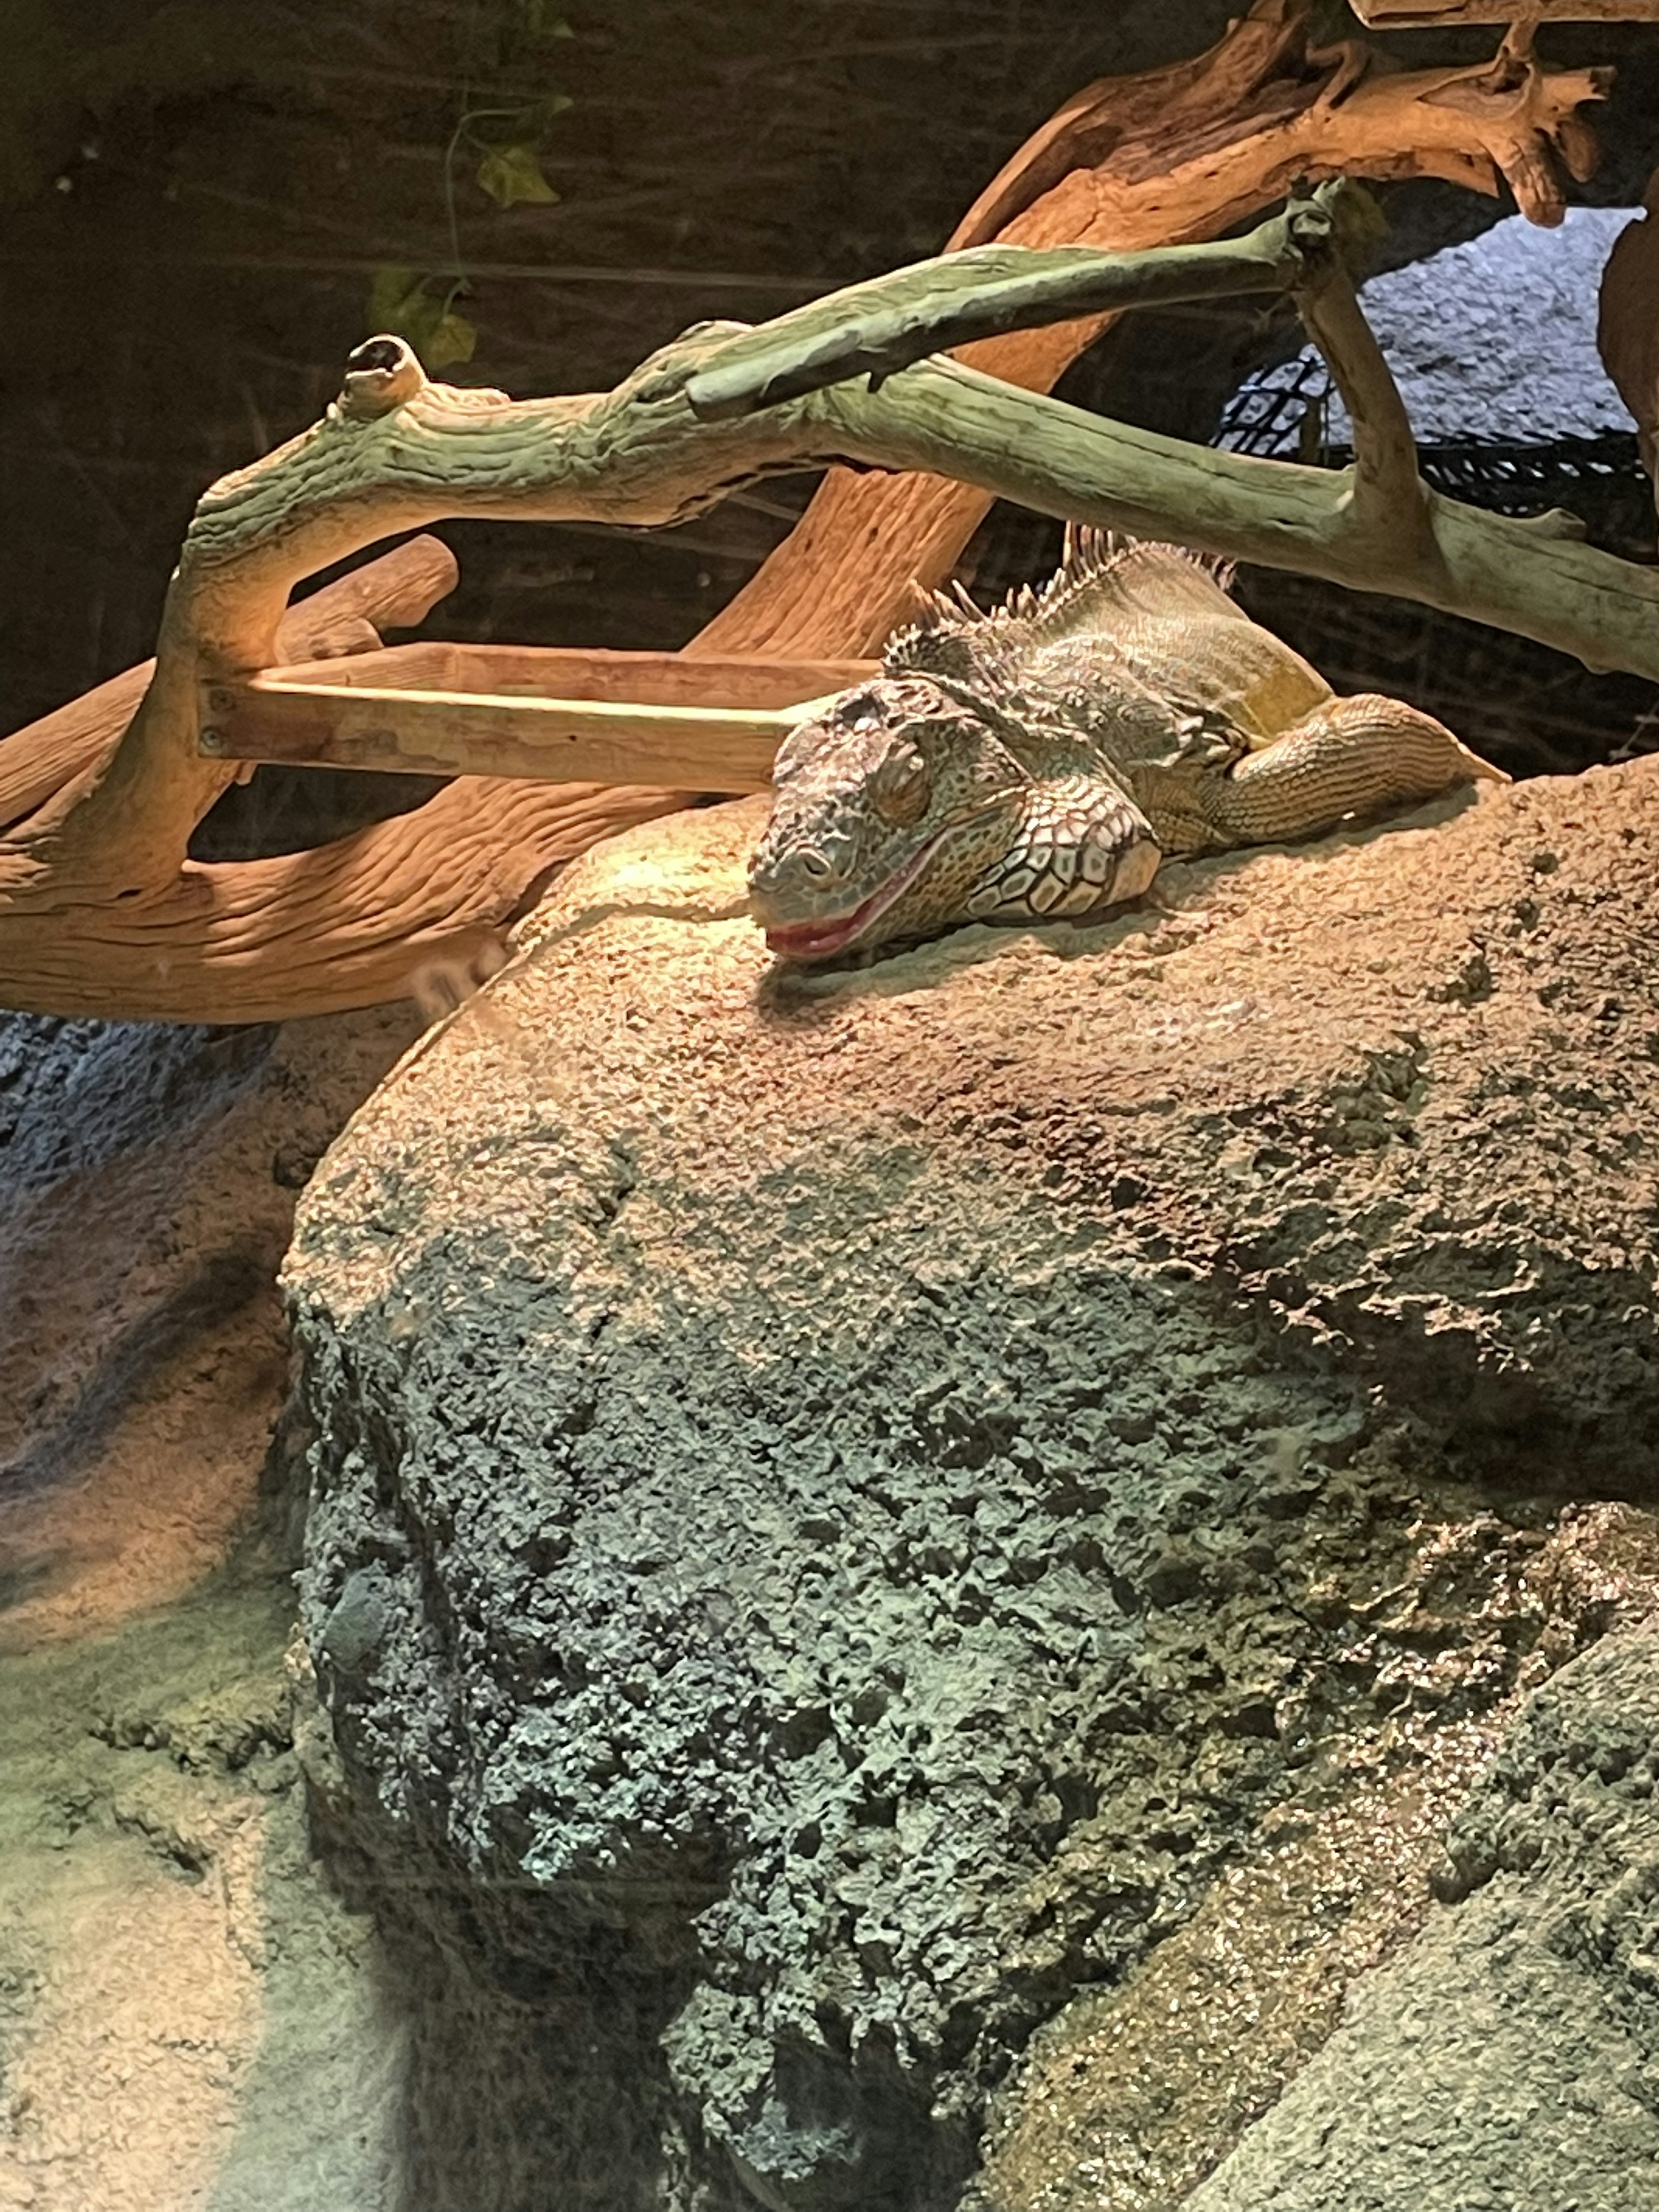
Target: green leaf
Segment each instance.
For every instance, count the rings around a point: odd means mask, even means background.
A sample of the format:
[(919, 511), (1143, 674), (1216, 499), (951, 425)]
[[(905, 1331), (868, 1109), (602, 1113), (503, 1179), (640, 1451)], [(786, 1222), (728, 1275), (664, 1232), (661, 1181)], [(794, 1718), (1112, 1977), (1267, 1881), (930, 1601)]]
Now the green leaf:
[(454, 363), (470, 361), (475, 353), (478, 334), (476, 327), (466, 319), (452, 310), (444, 311), (424, 345), (420, 348), (426, 368), (434, 370)]
[(474, 325), (454, 310), (449, 297), (434, 297), (428, 289), (432, 278), (410, 268), (387, 264), (374, 271), (368, 305), (370, 331), (391, 332), (405, 338), (429, 371), (472, 359), (479, 336)]
[(489, 149), (481, 161), (477, 171), (477, 184), (503, 209), (520, 203), (552, 204), (559, 198), (543, 175), (534, 148), (526, 143)]
[(431, 307), (425, 294), (426, 279), (417, 270), (396, 264), (382, 264), (373, 272), (368, 306), (368, 318), (372, 331), (386, 331), (405, 337), (410, 335), (405, 325), (412, 319), (420, 320), (422, 308)]

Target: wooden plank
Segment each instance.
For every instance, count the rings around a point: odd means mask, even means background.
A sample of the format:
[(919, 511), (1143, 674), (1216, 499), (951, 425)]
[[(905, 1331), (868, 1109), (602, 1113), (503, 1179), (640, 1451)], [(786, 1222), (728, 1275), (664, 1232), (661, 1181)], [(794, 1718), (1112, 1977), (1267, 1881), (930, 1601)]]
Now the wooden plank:
[(701, 658), (684, 654), (433, 641), (393, 647), (344, 659), (316, 661), (263, 671), (262, 683), (283, 687), (404, 689), (489, 697), (533, 696), (647, 705), (770, 708), (845, 689), (878, 672), (875, 662), (860, 659), (786, 660), (744, 656)]
[(703, 658), (677, 653), (455, 644), (451, 646), (448, 672), (443, 689), (469, 694), (537, 694), (553, 698), (670, 707), (775, 708), (847, 689), (880, 672), (877, 663), (861, 659), (788, 660), (739, 656)]
[(1424, 27), (1552, 21), (1659, 22), (1659, 0), (1352, 0), (1356, 12), (1364, 23), (1373, 29)]
[(207, 757), (394, 773), (522, 778), (554, 782), (641, 785), (736, 793), (767, 788), (775, 750), (805, 706), (741, 708), (466, 694), (295, 681), (261, 676), (240, 685), (209, 685), (199, 748)]
[(307, 660), (261, 672), (270, 679), (342, 688), (363, 686), (414, 690), (446, 688), (451, 647), (447, 641), (425, 641), (374, 650), (352, 656)]

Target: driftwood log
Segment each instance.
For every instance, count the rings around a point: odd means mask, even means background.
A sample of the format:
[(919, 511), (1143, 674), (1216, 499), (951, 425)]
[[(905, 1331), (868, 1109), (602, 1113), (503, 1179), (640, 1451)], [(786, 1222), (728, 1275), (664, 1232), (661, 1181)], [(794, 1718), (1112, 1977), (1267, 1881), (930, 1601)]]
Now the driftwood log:
[[(325, 422), (209, 493), (189, 533), (147, 684), (137, 672), (7, 741), (0, 769), (0, 1000), (40, 1012), (216, 1020), (276, 1018), (399, 997), (431, 961), (483, 964), (550, 867), (610, 832), (684, 803), (678, 790), (460, 780), (419, 810), (326, 848), (270, 861), (202, 866), (185, 857), (190, 832), (236, 769), (198, 750), (202, 680), (243, 676), (279, 658), (374, 644), (373, 623), (404, 620), (448, 557), (420, 542), (284, 616), (293, 584), (351, 550), (449, 514), (666, 523), (769, 470), (835, 458), (918, 475), (831, 477), (791, 538), (690, 650), (828, 659), (865, 653), (906, 610), (910, 582), (941, 580), (993, 496), (1431, 601), (1565, 645), (1597, 663), (1659, 674), (1659, 609), (1640, 572), (1571, 542), (1562, 519), (1510, 524), (1429, 498), (1418, 483), (1408, 427), (1337, 262), (1327, 260), (1302, 290), (1307, 315), (1364, 428), (1347, 476), (1207, 453), (1098, 420), (1038, 396), (1103, 325), (1100, 311), (898, 370), (876, 391), (836, 382), (762, 410), (718, 382), (694, 405), (698, 375), (717, 379), (733, 333), (704, 328), (648, 362), (613, 393), (526, 402), (430, 385), (396, 341), (364, 348)], [(1079, 244), (1129, 252), (1211, 237), (1303, 176), (1437, 174), (1490, 192), (1504, 179), (1534, 221), (1559, 219), (1558, 164), (1586, 174), (1595, 143), (1577, 108), (1605, 90), (1605, 72), (1544, 70), (1516, 39), (1488, 66), (1374, 77), (1364, 47), (1311, 48), (1301, 0), (1261, 0), (1216, 50), (1179, 67), (1089, 88), (1039, 132), (971, 211), (951, 246)], [(818, 303), (817, 332), (846, 320), (839, 305)]]
[(1644, 21), (1652, 15), (1651, 0), (1353, 0), (1356, 13), (1366, 25), (1381, 29), (1509, 23), (1522, 15), (1534, 22), (1548, 21)]

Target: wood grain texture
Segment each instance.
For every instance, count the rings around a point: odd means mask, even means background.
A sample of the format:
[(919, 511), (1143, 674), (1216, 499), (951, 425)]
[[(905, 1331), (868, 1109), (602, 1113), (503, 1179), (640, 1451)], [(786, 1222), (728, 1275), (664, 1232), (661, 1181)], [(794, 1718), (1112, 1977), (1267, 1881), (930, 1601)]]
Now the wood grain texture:
[(1656, 13), (1652, 0), (1352, 0), (1358, 16), (1370, 27), (1382, 29), (1509, 24), (1523, 16), (1537, 21), (1652, 21)]
[(261, 677), (239, 685), (207, 687), (211, 724), (203, 731), (203, 749), (213, 757), (404, 774), (473, 775), (626, 785), (643, 779), (729, 795), (766, 789), (777, 749), (809, 707), (879, 668), (876, 663), (829, 664), (849, 673), (814, 689), (798, 680), (790, 704), (750, 707), (630, 702), (624, 672), (613, 673), (620, 697), (507, 696), (443, 689), (401, 689), (353, 684), (338, 687)]
[[(453, 554), (438, 539), (424, 536), (406, 542), (292, 605), (283, 615), (277, 645), (283, 659), (329, 663), (380, 648), (379, 627), (413, 627), (453, 588), (459, 574)], [(32, 813), (101, 761), (123, 735), (147, 690), (155, 665), (153, 659), (121, 673), (0, 742), (0, 836), (20, 829)]]

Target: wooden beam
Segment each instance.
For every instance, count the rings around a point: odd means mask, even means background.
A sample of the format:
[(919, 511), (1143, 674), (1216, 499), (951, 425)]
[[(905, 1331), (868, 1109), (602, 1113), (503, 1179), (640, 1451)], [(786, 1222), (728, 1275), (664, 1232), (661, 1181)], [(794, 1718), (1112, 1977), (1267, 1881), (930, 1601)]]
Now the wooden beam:
[(1659, 22), (1659, 0), (1351, 0), (1356, 13), (1367, 27), (1376, 29), (1432, 27), (1565, 21)]
[(678, 655), (422, 643), (358, 656), (349, 663), (327, 661), (265, 672), (243, 681), (204, 684), (199, 750), (207, 758), (406, 774), (471, 775), (617, 786), (653, 782), (733, 794), (767, 788), (777, 746), (814, 702), (878, 673), (874, 661), (774, 662), (734, 658), (690, 660)]
[(759, 709), (786, 707), (866, 680), (875, 665), (866, 659), (775, 659), (735, 654), (693, 659), (678, 653), (461, 643), (439, 639), (356, 654), (349, 661), (331, 658), (276, 666), (260, 672), (268, 686), (374, 687), (398, 690), (617, 702), (641, 706)]

